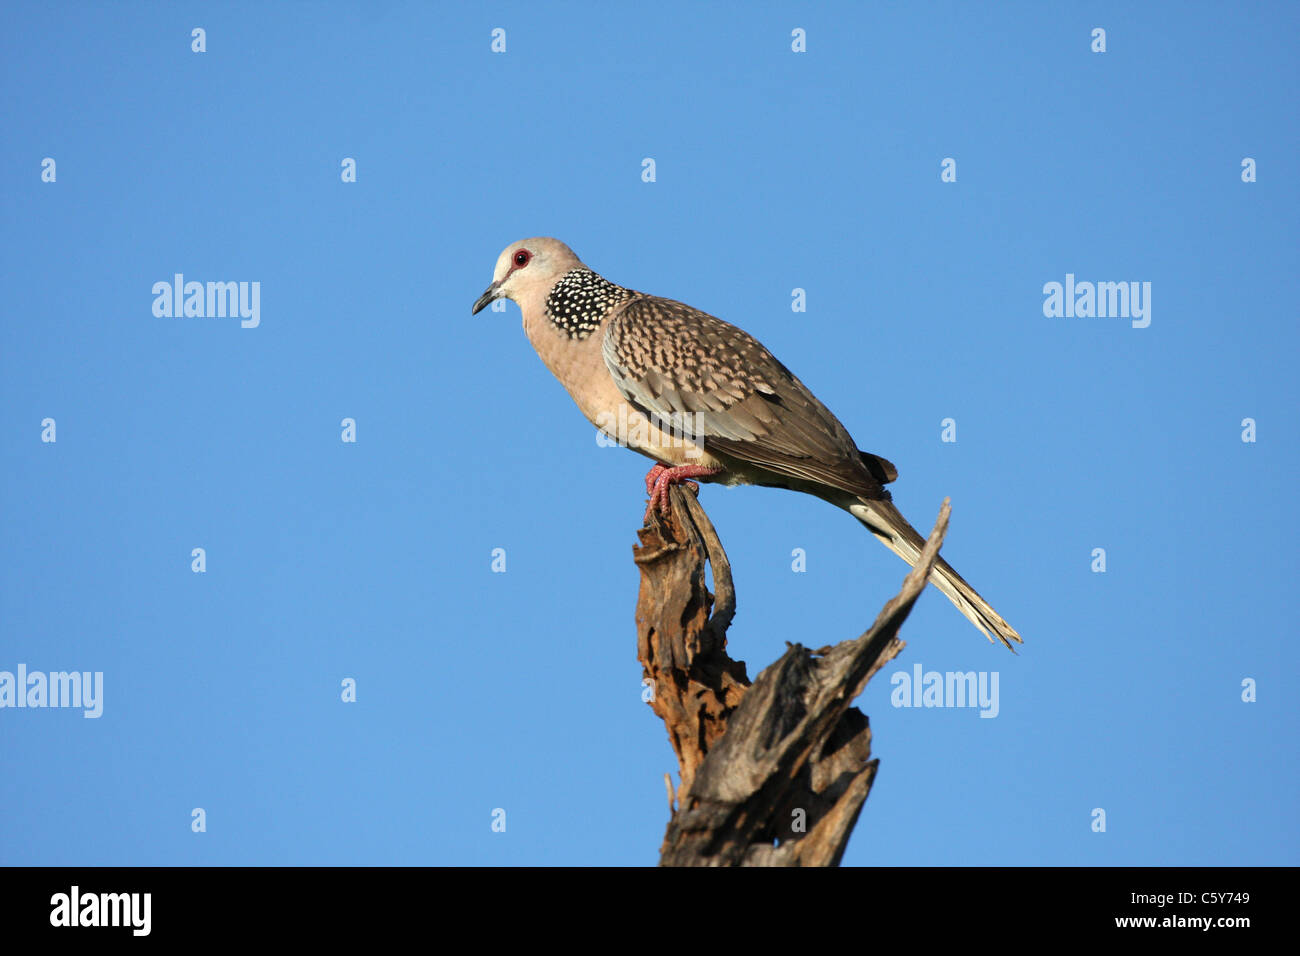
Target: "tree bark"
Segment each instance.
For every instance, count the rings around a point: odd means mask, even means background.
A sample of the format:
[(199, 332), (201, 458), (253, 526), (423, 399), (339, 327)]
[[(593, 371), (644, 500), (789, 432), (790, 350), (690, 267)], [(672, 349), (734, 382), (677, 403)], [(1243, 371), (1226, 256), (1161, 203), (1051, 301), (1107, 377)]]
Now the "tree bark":
[[(870, 629), (857, 638), (812, 650), (795, 642), (751, 684), (743, 662), (733, 661), (726, 652), (726, 632), (736, 609), (729, 562), (714, 528), (694, 495), (675, 485), (670, 492), (671, 510), (666, 519), (655, 514), (641, 531), (633, 556), (642, 576), (637, 609), (638, 650), (655, 713), (663, 720), (680, 766), (680, 781), (675, 794), (669, 782), (670, 820), (661, 850), (660, 866), (838, 866), (880, 763), (871, 757), (868, 717), (850, 705), (873, 676), (906, 646), (896, 636), (927, 580), (947, 528), (950, 507), (946, 499), (918, 564), (905, 578), (901, 592), (886, 604)], [(706, 564), (712, 567), (716, 596), (706, 587)]]

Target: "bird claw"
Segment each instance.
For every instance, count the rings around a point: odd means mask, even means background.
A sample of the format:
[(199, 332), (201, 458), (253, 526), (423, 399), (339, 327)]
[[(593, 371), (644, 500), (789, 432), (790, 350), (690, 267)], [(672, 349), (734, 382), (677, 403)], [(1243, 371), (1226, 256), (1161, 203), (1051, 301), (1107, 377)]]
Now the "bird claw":
[(646, 494), (653, 495), (657, 480), (662, 473), (668, 470), (666, 466), (656, 463), (648, 472), (645, 479), (646, 487)]
[(670, 513), (670, 506), (668, 492), (670, 487), (677, 484), (686, 486), (690, 491), (698, 496), (700, 484), (689, 479), (693, 476), (704, 476), (718, 473), (722, 469), (696, 465), (679, 466), (671, 468), (657, 463), (646, 476), (647, 493), (651, 496), (643, 519), (648, 523), (653, 513), (657, 510), (665, 517)]

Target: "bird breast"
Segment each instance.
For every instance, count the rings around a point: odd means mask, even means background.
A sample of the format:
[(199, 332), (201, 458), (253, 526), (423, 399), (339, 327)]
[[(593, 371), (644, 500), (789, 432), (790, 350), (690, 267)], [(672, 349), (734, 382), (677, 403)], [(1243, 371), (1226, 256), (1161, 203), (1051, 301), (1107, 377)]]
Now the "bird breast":
[(542, 361), (566, 390), (584, 416), (600, 431), (615, 443), (632, 449), (656, 461), (671, 465), (696, 464), (717, 467), (719, 462), (704, 449), (703, 436), (688, 417), (682, 421), (662, 422), (649, 418), (629, 403), (618, 389), (606, 366), (602, 349), (606, 325), (580, 339), (571, 338), (551, 322), (542, 309), (524, 309), (524, 331)]

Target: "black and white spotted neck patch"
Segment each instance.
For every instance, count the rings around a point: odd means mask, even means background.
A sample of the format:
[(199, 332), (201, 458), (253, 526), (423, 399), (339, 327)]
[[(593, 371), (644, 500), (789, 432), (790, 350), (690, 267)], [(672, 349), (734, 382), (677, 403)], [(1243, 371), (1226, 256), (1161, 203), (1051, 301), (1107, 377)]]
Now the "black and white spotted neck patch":
[(634, 295), (632, 291), (610, 282), (591, 270), (583, 268), (571, 270), (560, 278), (546, 299), (546, 314), (553, 325), (570, 338), (581, 340), (595, 332), (611, 310)]

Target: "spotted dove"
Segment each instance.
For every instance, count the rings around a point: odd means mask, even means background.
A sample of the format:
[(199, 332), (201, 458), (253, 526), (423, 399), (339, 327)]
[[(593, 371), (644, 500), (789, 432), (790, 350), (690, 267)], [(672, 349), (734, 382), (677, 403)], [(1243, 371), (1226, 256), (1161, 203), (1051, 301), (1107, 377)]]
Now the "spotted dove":
[[(880, 541), (913, 566), (925, 541), (895, 507), (885, 486), (898, 476), (894, 465), (880, 456), (860, 451), (844, 426), (780, 361), (744, 330), (676, 301), (644, 294), (614, 284), (585, 266), (565, 244), (553, 238), (534, 238), (512, 243), (498, 257), (491, 284), (472, 307), (475, 314), (497, 298), (510, 298), (521, 307), (524, 330), (538, 354), (587, 417), (600, 430), (657, 462), (647, 477), (651, 508), (665, 504), (668, 486), (693, 478), (728, 484), (752, 484), (790, 489), (815, 495), (851, 513)], [(929, 579), (981, 632), (1011, 648), (1020, 635), (941, 557)]]

